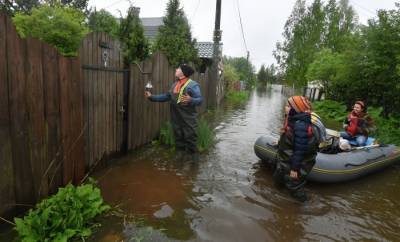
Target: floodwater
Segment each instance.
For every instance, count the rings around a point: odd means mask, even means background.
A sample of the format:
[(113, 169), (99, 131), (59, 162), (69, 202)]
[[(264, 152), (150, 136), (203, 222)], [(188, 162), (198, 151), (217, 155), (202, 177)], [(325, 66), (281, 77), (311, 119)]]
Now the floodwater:
[(304, 204), (294, 201), (285, 190), (280, 190), (273, 185), (271, 169), (256, 157), (253, 150), (253, 144), (260, 135), (278, 135), (282, 122), (282, 113), (285, 100), (280, 91), (280, 86), (273, 86), (262, 92), (254, 91), (248, 102), (240, 107), (224, 107), (212, 115), (216, 134), (216, 143), (207, 154), (202, 154), (200, 162), (194, 163), (188, 160), (175, 161), (173, 152), (163, 147), (150, 145), (121, 159), (111, 161), (109, 166), (94, 175), (98, 182), (105, 200), (110, 204), (118, 208), (114, 214), (103, 219), (102, 226), (89, 241), (245, 241), (398, 241), (400, 234), (400, 166), (395, 166), (357, 181), (344, 184), (307, 184), (307, 190), (310, 200)]

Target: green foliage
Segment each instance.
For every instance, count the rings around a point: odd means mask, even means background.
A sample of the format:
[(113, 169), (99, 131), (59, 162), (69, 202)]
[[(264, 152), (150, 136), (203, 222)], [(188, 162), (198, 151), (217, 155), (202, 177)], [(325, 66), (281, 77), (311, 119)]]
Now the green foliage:
[(79, 48), (81, 39), (87, 34), (88, 30), (85, 26), (85, 19), (83, 14), (78, 10), (68, 7), (63, 7), (59, 6), (51, 7), (48, 5), (42, 5), (39, 7), (32, 9), (32, 14), (30, 15), (22, 13), (17, 13), (13, 20), (19, 34), (23, 37), (33, 37), (44, 41), (56, 47), (60, 52), (66, 56), (76, 56), (78, 48)]
[(313, 108), (316, 113), (321, 116), (325, 118), (336, 120), (336, 121), (341, 123), (347, 115), (348, 114), (346, 106), (338, 102), (331, 100), (324, 100), (322, 101), (318, 101), (313, 103)]
[(107, 11), (103, 9), (99, 10), (101, 11), (93, 11), (89, 14), (88, 21), (88, 25), (91, 31), (96, 32), (104, 32), (109, 34), (113, 36), (114, 37), (118, 37), (119, 28), (119, 23), (115, 17), (110, 13)]
[(234, 105), (242, 104), (248, 100), (250, 91), (228, 91), (225, 95), (227, 102), (228, 102)]
[(370, 114), (374, 121), (377, 128), (374, 134), (378, 139), (381, 142), (389, 144), (393, 144), (400, 145), (400, 117), (397, 113), (397, 115), (391, 114), (388, 118), (384, 118), (382, 114), (383, 110), (382, 108), (369, 108), (368, 113)]
[(53, 7), (59, 5), (76, 9), (82, 12), (83, 13), (87, 13), (89, 12), (87, 6), (88, 8), (88, 4), (89, 0), (45, 0), (43, 1)]
[(102, 197), (98, 188), (91, 184), (83, 185), (76, 187), (70, 184), (64, 188), (60, 188), (58, 193), (43, 201), (37, 205), (34, 210), (30, 210), (28, 214), (23, 219), (15, 218), (16, 229), (22, 242), (39, 241), (68, 241), (73, 238), (84, 238), (90, 236), (92, 232), (93, 220), (96, 216), (108, 210), (109, 206), (104, 204)]
[(42, 4), (47, 4), (53, 7), (56, 6), (62, 6), (74, 8), (84, 13), (88, 11), (87, 9), (89, 0), (15, 0), (5, 0), (0, 2), (0, 10), (2, 10), (13, 16), (17, 13), (21, 13), (30, 14), (32, 9), (35, 7), (39, 7)]
[(224, 56), (223, 61), (225, 64), (231, 65), (239, 76), (239, 80), (244, 81), (246, 82), (246, 86), (249, 88), (253, 87), (255, 84), (257, 79), (255, 74), (255, 69), (253, 65), (246, 58), (242, 57), (232, 57)]
[(169, 0), (167, 7), (166, 15), (163, 19), (164, 25), (160, 27), (154, 45), (154, 51), (160, 51), (164, 52), (167, 56), (170, 64), (176, 66), (182, 63), (190, 63), (188, 62), (198, 63), (197, 51), (195, 47), (196, 40), (192, 38), (191, 30), (187, 19), (183, 10), (180, 6), (180, 0)]
[(267, 73), (264, 65), (263, 64), (260, 68), (259, 73), (258, 71), (257, 78), (258, 82), (265, 84), (267, 83)]
[(233, 90), (235, 81), (236, 82), (239, 81), (239, 76), (234, 67), (231, 65), (227, 63), (225, 64), (224, 65), (224, 69), (223, 76), (226, 88), (226, 90)]
[[(384, 108), (375, 108), (371, 107), (367, 109), (369, 114), (372, 118), (376, 126), (376, 131), (371, 134), (381, 142), (386, 143), (390, 143), (400, 145), (400, 115), (390, 115), (386, 119), (382, 114)], [(313, 105), (314, 111), (323, 118), (325, 124), (328, 128), (337, 129), (341, 129), (342, 123), (345, 117), (348, 115), (349, 111), (346, 110), (346, 106), (338, 102), (331, 100), (323, 100), (325, 101), (314, 102)]]
[(197, 139), (197, 146), (199, 151), (202, 152), (207, 151), (213, 143), (214, 135), (213, 131), (205, 119), (200, 119), (199, 122), (197, 130), (196, 130), (198, 138)]
[(19, 12), (28, 14), (29, 13), (31, 12), (32, 8), (39, 6), (39, 0), (29, 0), (19, 1), (5, 0), (0, 2), (0, 10), (3, 11), (4, 11), (11, 15), (14, 15)]
[(123, 51), (124, 59), (124, 63), (126, 67), (130, 64), (136, 61), (141, 61), (149, 56), (149, 44), (148, 40), (144, 36), (144, 30), (141, 22), (139, 18), (139, 14), (137, 8), (131, 6), (128, 10), (127, 17), (121, 20), (119, 35), (121, 42)]
[(162, 125), (160, 130), (159, 141), (160, 143), (169, 146), (174, 146), (175, 144), (175, 139), (173, 129), (171, 122), (167, 122), (163, 124)]
[(292, 12), (285, 25), (283, 42), (278, 42), (275, 50), (274, 55), (280, 67), (285, 73), (287, 83), (299, 86), (303, 86), (307, 84), (307, 72), (310, 65), (314, 60), (317, 53), (324, 48), (332, 49), (334, 52), (343, 48), (346, 42), (346, 38), (355, 30), (355, 23), (356, 19), (354, 13), (347, 0), (342, 0), (338, 3), (334, 0), (330, 0), (325, 7), (321, 0), (316, 0), (307, 8), (305, 0), (297, 0)]

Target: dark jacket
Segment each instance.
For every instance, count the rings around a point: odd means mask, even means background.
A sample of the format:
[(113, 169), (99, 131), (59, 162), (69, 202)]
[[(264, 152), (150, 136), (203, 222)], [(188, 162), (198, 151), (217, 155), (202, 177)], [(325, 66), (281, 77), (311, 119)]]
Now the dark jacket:
[[(200, 87), (199, 83), (193, 80), (190, 80), (190, 82), (185, 89), (184, 92), (190, 95), (192, 99), (190, 104), (188, 105), (191, 106), (198, 106), (202, 104), (203, 98), (201, 94)], [(170, 88), (169, 92), (157, 95), (153, 95), (149, 97), (150, 100), (156, 102), (163, 102), (170, 101), (176, 103), (176, 99), (172, 98), (173, 94), (173, 91), (177, 83), (178, 82), (174, 82)]]
[[(281, 160), (282, 161), (289, 164), (291, 169), (298, 171), (302, 168), (309, 172), (314, 164), (318, 149), (319, 142), (316, 137), (312, 132), (317, 132), (312, 127), (311, 122), (311, 118), (310, 114), (306, 113), (298, 113), (293, 115), (289, 116), (287, 126), (281, 136), (278, 144), (279, 148), (278, 153)], [(308, 130), (312, 129), (313, 131)]]

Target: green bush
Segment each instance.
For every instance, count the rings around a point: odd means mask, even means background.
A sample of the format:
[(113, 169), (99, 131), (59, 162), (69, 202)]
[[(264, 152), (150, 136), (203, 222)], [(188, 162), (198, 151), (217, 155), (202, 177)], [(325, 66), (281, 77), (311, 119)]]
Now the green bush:
[(228, 91), (225, 97), (226, 97), (227, 101), (232, 104), (241, 104), (247, 101), (249, 97), (249, 91)]
[(91, 229), (94, 225), (93, 220), (96, 216), (108, 210), (109, 206), (104, 204), (102, 197), (98, 188), (91, 184), (82, 185), (77, 187), (70, 184), (64, 188), (60, 188), (58, 193), (44, 200), (36, 206), (35, 210), (30, 210), (27, 216), (23, 218), (15, 218), (16, 229), (18, 233), (20, 240), (24, 242), (43, 241), (67, 241), (73, 238), (84, 238), (90, 236), (92, 232)]
[(344, 118), (347, 116), (348, 112), (345, 105), (335, 101), (331, 100), (325, 100), (321, 101), (318, 101), (313, 103), (313, 108), (317, 114), (323, 117), (330, 119), (332, 119), (339, 122), (343, 122)]
[(27, 37), (31, 37), (36, 38), (56, 47), (64, 56), (76, 56), (80, 45), (81, 39), (88, 33), (88, 29), (85, 25), (85, 17), (83, 13), (73, 8), (57, 6), (52, 7), (48, 5), (41, 5), (41, 6), (33, 8), (31, 15), (20, 12), (16, 14), (13, 21), (19, 34), (24, 38)]
[(213, 132), (211, 128), (208, 124), (206, 120), (202, 119), (200, 119), (199, 124), (197, 130), (198, 139), (197, 140), (197, 146), (200, 152), (201, 152), (205, 151), (209, 149), (213, 142), (213, 138), (214, 136)]
[[(379, 108), (369, 107), (368, 112), (374, 121), (376, 126), (376, 131), (370, 135), (373, 136), (383, 143), (389, 143), (393, 144), (400, 145), (400, 115), (390, 115), (386, 119), (382, 114), (384, 108)], [(325, 101), (314, 102), (313, 105), (314, 111), (323, 118), (323, 121), (328, 128), (337, 129), (341, 129), (343, 119), (346, 117), (349, 112), (344, 105), (332, 100), (323, 100)]]

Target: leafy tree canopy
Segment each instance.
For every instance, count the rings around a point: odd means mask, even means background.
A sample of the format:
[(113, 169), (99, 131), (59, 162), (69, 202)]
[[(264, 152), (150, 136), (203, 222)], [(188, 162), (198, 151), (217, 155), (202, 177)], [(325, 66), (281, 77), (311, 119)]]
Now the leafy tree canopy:
[(144, 60), (145, 58), (149, 56), (149, 45), (148, 41), (144, 36), (144, 30), (141, 22), (139, 18), (139, 13), (137, 8), (131, 6), (128, 10), (127, 18), (121, 19), (120, 29), (118, 34), (121, 41), (123, 51), (125, 67), (126, 66), (136, 61)]
[(19, 34), (23, 37), (33, 37), (44, 41), (56, 47), (60, 52), (66, 56), (75, 56), (80, 45), (80, 40), (87, 34), (88, 29), (85, 25), (85, 18), (83, 13), (73, 8), (57, 6), (52, 7), (46, 4), (33, 8), (30, 15), (23, 13), (17, 13), (13, 20)]
[(102, 8), (99, 12), (95, 10), (91, 12), (90, 13), (88, 17), (88, 26), (92, 32), (104, 32), (109, 34), (113, 36), (114, 37), (118, 37), (119, 27), (120, 29), (119, 23), (115, 17), (110, 13), (107, 11), (103, 9)]
[(186, 63), (191, 62), (196, 63), (198, 62), (197, 51), (195, 47), (196, 40), (192, 38), (191, 30), (187, 19), (183, 10), (180, 6), (180, 0), (170, 0), (167, 5), (166, 15), (163, 19), (163, 24), (160, 28), (154, 44), (154, 51), (160, 50), (166, 54), (171, 64), (177, 66), (181, 63)]

